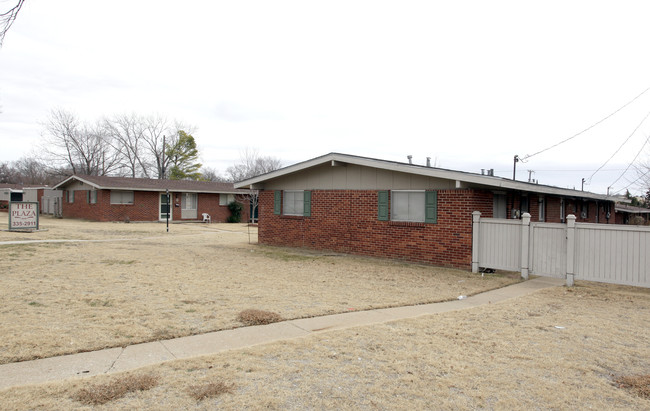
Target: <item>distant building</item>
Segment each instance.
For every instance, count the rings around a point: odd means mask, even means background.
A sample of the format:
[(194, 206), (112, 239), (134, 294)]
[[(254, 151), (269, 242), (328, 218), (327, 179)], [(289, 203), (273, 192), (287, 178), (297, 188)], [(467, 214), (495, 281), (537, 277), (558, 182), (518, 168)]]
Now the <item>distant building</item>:
[[(204, 213), (210, 215), (212, 222), (225, 222), (231, 214), (227, 205), (235, 199), (245, 204), (241, 221), (247, 221), (249, 213), (247, 197), (248, 190), (235, 189), (232, 183), (209, 182), (184, 180), (171, 180), (80, 175), (74, 175), (55, 185), (55, 188), (63, 191), (62, 210), (63, 218), (78, 218), (99, 221), (166, 221), (168, 210), (170, 221), (201, 221)], [(170, 204), (167, 204), (167, 189), (170, 196)]]

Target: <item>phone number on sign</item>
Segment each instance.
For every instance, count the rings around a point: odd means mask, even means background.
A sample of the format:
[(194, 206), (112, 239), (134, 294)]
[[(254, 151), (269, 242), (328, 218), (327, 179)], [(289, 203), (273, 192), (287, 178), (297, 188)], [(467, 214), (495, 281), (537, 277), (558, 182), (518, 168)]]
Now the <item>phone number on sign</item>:
[(35, 228), (36, 226), (36, 222), (30, 221), (12, 221), (11, 226), (14, 227), (18, 227)]

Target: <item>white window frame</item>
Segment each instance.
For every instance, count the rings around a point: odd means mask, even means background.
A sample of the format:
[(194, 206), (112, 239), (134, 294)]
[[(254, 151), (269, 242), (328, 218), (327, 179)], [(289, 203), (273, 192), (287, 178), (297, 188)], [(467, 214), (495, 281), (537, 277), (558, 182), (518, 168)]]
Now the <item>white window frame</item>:
[(546, 204), (545, 197), (539, 197), (538, 200), (538, 219), (540, 222), (544, 222), (546, 217)]
[(96, 204), (97, 202), (97, 190), (90, 190), (89, 193), (89, 203), (92, 204)]
[[(390, 217), (391, 221), (424, 223), (426, 214), (426, 190), (391, 190), (391, 204)], [(406, 195), (406, 213), (403, 213), (404, 209), (397, 204), (399, 201), (403, 201)]]
[(282, 211), (282, 215), (304, 216), (304, 190), (286, 190), (283, 192)]
[(110, 190), (110, 205), (134, 205), (134, 192), (126, 190)]

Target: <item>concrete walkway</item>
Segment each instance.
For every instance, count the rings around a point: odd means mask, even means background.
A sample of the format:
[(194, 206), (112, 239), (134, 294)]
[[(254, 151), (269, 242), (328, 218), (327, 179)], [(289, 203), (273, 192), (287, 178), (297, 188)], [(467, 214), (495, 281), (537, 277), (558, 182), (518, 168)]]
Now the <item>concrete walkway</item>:
[(465, 309), (527, 295), (541, 289), (563, 285), (565, 280), (543, 277), (542, 277), (483, 293), (460, 300), (438, 303), (354, 312), (280, 322), (267, 325), (246, 327), (191, 336), (96, 351), (0, 365), (0, 389), (16, 386), (126, 371), (171, 360), (201, 356), (273, 342), (301, 337), (323, 332), (417, 317), (423, 315), (439, 313)]

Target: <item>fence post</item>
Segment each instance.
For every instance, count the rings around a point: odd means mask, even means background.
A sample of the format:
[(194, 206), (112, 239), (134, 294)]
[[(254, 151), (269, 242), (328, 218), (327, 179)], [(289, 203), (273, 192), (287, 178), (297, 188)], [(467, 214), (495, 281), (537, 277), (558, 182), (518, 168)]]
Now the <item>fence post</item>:
[(481, 212), (475, 210), (472, 214), (472, 273), (478, 273), (479, 265), (479, 228)]
[(521, 253), (521, 277), (526, 280), (530, 279), (529, 278), (529, 239), (531, 214), (525, 212), (522, 216), (522, 231), (521, 246), (522, 244)]
[(571, 214), (566, 217), (567, 223), (567, 233), (566, 238), (567, 242), (566, 246), (567, 254), (566, 281), (566, 286), (571, 287), (574, 285), (574, 266), (575, 244), (575, 227), (576, 215)]

